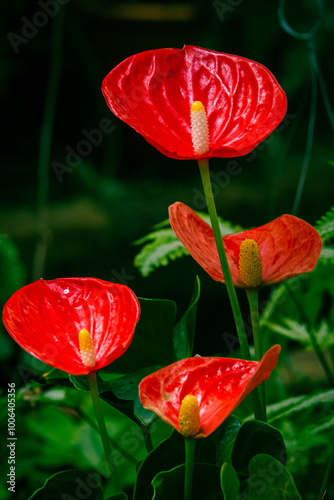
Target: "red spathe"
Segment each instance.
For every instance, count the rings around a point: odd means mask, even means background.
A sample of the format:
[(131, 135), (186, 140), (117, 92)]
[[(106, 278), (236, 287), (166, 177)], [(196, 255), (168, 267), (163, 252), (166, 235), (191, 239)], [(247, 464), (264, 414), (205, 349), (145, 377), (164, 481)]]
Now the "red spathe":
[[(100, 369), (112, 362), (124, 353), (130, 344), (140, 315), (140, 308), (138, 300), (133, 292), (124, 285), (112, 283), (93, 278), (60, 278), (55, 280), (45, 281), (41, 279), (26, 286), (14, 293), (4, 306), (3, 317), (4, 324), (8, 332), (21, 347), (45, 363), (74, 375), (81, 375)], [(92, 339), (96, 356), (96, 365), (92, 368), (87, 368), (82, 362), (79, 346), (78, 335), (81, 329), (87, 329)]]
[[(120, 63), (103, 80), (102, 91), (111, 110), (115, 115), (133, 128), (162, 153), (172, 158), (181, 159), (194, 159), (216, 157), (233, 157), (246, 155), (271, 133), (282, 120), (286, 112), (287, 102), (285, 94), (270, 71), (262, 65), (242, 57), (218, 52), (193, 46), (184, 46), (183, 49), (167, 48), (147, 51), (133, 55)], [(191, 131), (190, 108), (194, 101), (201, 101), (205, 108), (208, 122), (210, 145), (209, 151), (203, 155), (196, 154), (193, 149)]]
[[(295, 276), (312, 271), (317, 263), (322, 247), (322, 241), (320, 236), (312, 226), (303, 220), (291, 215), (285, 214), (262, 226), (234, 234), (224, 236), (223, 241), (233, 281), (236, 287), (246, 287), (239, 275), (239, 254), (241, 242), (247, 239), (252, 239), (258, 244), (262, 265), (262, 281), (261, 286), (274, 284)], [(199, 265), (215, 280), (225, 282), (213, 234), (212, 228), (191, 209), (179, 201), (169, 207), (170, 223), (176, 235)]]
[(205, 437), (212, 433), (234, 410), (248, 394), (262, 382), (270, 378), (271, 371), (276, 367), (280, 348), (278, 344), (267, 351), (260, 362), (227, 358), (199, 357), (187, 358), (172, 364), (149, 375), (142, 380), (139, 386), (139, 394), (142, 405), (146, 408), (154, 412), (164, 421), (179, 431), (178, 419), (182, 400), (189, 394), (194, 395), (198, 400), (201, 426), (199, 431), (195, 438)]

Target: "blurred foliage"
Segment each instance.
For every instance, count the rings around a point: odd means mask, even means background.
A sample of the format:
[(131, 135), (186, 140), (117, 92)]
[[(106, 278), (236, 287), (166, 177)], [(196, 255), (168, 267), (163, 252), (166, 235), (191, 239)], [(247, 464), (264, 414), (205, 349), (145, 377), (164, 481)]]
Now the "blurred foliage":
[[(170, 226), (169, 219), (167, 219), (154, 226), (152, 232), (134, 242), (135, 245), (139, 245), (146, 244), (136, 256), (134, 260), (134, 264), (139, 270), (142, 276), (145, 277), (152, 273), (155, 268), (168, 265), (169, 261), (174, 260), (185, 255), (189, 255), (188, 251), (178, 239)], [(242, 231), (242, 227), (233, 225), (230, 221), (223, 221), (221, 217), (219, 219), (221, 232), (222, 236), (236, 232)], [(201, 212), (196, 212), (207, 224), (211, 225), (209, 215)]]

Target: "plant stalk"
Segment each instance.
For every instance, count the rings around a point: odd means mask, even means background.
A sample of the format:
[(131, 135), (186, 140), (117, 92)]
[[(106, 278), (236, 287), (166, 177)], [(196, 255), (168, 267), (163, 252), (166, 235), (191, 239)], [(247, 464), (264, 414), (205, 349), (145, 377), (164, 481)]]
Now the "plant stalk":
[(110, 445), (109, 441), (109, 437), (107, 431), (105, 422), (101, 408), (96, 375), (96, 371), (91, 371), (87, 376), (94, 408), (99, 430), (102, 443), (108, 466), (115, 490), (115, 493), (118, 493), (122, 491), (120, 483), (117, 472), (116, 466)]
[(334, 447), (333, 447), (329, 458), (327, 464), (325, 474), (323, 480), (317, 500), (323, 500), (325, 497), (327, 492), (328, 486), (330, 482), (330, 478), (334, 478), (331, 474), (333, 468), (334, 462)]
[[(235, 322), (241, 351), (243, 359), (250, 360), (251, 358), (248, 342), (237, 296), (230, 271), (224, 246), (221, 233), (211, 184), (211, 180), (209, 170), (209, 164), (207, 159), (203, 160), (198, 160), (199, 167), (205, 196), (210, 218), (218, 253), (231, 306)], [(258, 388), (257, 388), (252, 391), (252, 395), (254, 414), (256, 419), (261, 420), (262, 416), (261, 403)]]
[[(258, 288), (246, 288), (246, 293), (249, 304), (250, 310), (252, 328), (254, 345), (255, 353), (255, 359), (258, 361), (262, 360), (263, 354), (262, 338), (261, 335), (260, 324), (258, 304)], [(259, 387), (259, 391), (261, 402), (262, 419), (265, 423), (267, 421), (266, 408), (265, 385), (263, 381)]]
[(43, 276), (48, 245), (50, 238), (50, 234), (48, 224), (49, 175), (50, 156), (58, 90), (62, 65), (62, 57), (64, 22), (64, 8), (60, 5), (59, 12), (53, 21), (51, 40), (50, 59), (50, 66), (47, 84), (45, 101), (39, 142), (38, 163), (37, 207), (37, 224), (38, 238), (35, 251), (32, 275), (32, 279), (35, 280)]
[(184, 500), (192, 500), (192, 487), (193, 477), (194, 459), (194, 455), (196, 440), (192, 439), (185, 438), (185, 472), (184, 495)]

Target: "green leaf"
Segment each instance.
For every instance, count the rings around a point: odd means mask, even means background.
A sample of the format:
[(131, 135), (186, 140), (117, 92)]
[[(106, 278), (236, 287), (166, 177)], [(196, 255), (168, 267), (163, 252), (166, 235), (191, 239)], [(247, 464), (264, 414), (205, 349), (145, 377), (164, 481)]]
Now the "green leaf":
[[(223, 500), (223, 497), (219, 480), (219, 467), (207, 464), (199, 464), (195, 463), (193, 475), (193, 492), (196, 492), (196, 496), (192, 496), (198, 500)], [(183, 494), (184, 485), (185, 465), (181, 465), (171, 470), (158, 473), (151, 482), (154, 488), (154, 500), (182, 500), (184, 499), (184, 492)]]
[(334, 207), (330, 207), (332, 208), (324, 215), (323, 215), (319, 221), (317, 221), (315, 228), (318, 232), (323, 240), (324, 241), (334, 236)]
[(313, 272), (292, 278), (278, 286), (267, 301), (263, 310), (261, 320), (261, 332), (263, 336), (268, 336), (273, 328), (279, 333), (287, 336), (294, 337), (298, 336), (300, 340), (307, 337), (301, 328), (297, 326), (298, 323), (305, 325), (307, 329), (312, 328), (314, 332), (318, 332), (324, 317), (324, 311), (326, 311), (326, 320), (330, 332), (334, 332), (334, 308), (330, 308), (330, 304), (334, 302), (334, 280), (328, 279), (329, 274), (334, 271), (334, 267), (332, 268), (319, 262), (316, 268)]
[(55, 474), (46, 480), (45, 484), (31, 495), (28, 500), (60, 500), (75, 500), (78, 498), (88, 498), (92, 500), (103, 500), (103, 494), (96, 476), (101, 480), (101, 476), (94, 472), (89, 473), (74, 469), (70, 470), (62, 471)]
[(318, 413), (317, 408), (320, 405), (327, 407), (331, 404), (334, 406), (334, 389), (330, 389), (319, 393), (315, 395), (299, 396), (287, 399), (267, 407), (268, 421), (273, 422), (282, 419), (290, 419), (294, 413), (301, 412), (305, 415), (306, 412), (313, 411)]
[(176, 312), (176, 306), (174, 302), (169, 300), (139, 298), (141, 312), (140, 319), (136, 327), (133, 339), (129, 347), (125, 353), (111, 364), (103, 369), (103, 372), (110, 373), (119, 373), (123, 374), (130, 373), (140, 370), (144, 367), (149, 367), (155, 365), (165, 366), (176, 361), (174, 352), (173, 341), (173, 330), (175, 322)]
[(200, 296), (200, 281), (198, 277), (196, 278), (190, 303), (186, 311), (174, 328), (174, 336), (173, 340), (174, 348), (177, 360), (180, 360), (192, 356), (193, 350), (196, 322), (197, 303)]
[[(308, 349), (313, 349), (310, 334), (307, 327), (299, 322), (289, 318), (283, 318), (281, 324), (267, 322), (266, 325), (271, 331), (279, 334), (287, 338), (298, 342)], [(318, 329), (313, 332), (315, 336), (318, 344), (323, 351), (334, 345), (334, 331), (327, 322), (326, 320), (323, 320)]]
[[(88, 381), (87, 375), (78, 375), (80, 376), (69, 375), (69, 378), (75, 388), (81, 390), (90, 392), (90, 389)], [(100, 393), (106, 390), (105, 386), (104, 388), (104, 383), (100, 376), (98, 372), (96, 373), (98, 389), (98, 393)]]
[(249, 464), (249, 478), (248, 483), (249, 487), (247, 499), (252, 500), (302, 500), (297, 490), (293, 479), (290, 473), (282, 463), (271, 456), (266, 454), (258, 454), (252, 458)]
[[(171, 261), (184, 255), (189, 255), (188, 251), (178, 239), (170, 226), (169, 218), (154, 226), (155, 230), (133, 243), (139, 245), (145, 244), (134, 260), (134, 264), (139, 270), (142, 276), (146, 277), (158, 267), (165, 266)], [(224, 235), (242, 231), (242, 227), (234, 225), (228, 221), (224, 221), (219, 217), (220, 226), (222, 235)], [(196, 212), (205, 222), (211, 225), (210, 219), (208, 214), (200, 212)]]
[[(151, 482), (156, 475), (160, 472), (170, 470), (184, 463), (185, 459), (185, 452), (184, 439), (178, 432), (174, 430), (170, 437), (159, 444), (146, 458), (141, 464), (138, 471), (133, 500), (151, 500), (153, 493)], [(223, 428), (221, 434), (216, 431), (206, 438), (196, 440), (195, 453), (195, 462), (216, 465), (217, 456), (220, 456), (223, 451), (223, 447), (228, 445), (233, 436), (231, 428), (234, 423), (235, 418), (233, 418), (226, 427), (227, 432), (228, 437), (224, 440), (223, 437)], [(218, 484), (219, 482), (219, 471), (218, 473)]]
[[(326, 462), (329, 452), (325, 453), (326, 449), (331, 446), (334, 428), (334, 390), (331, 389), (314, 395), (300, 396), (294, 397), (268, 407), (268, 417), (269, 421), (274, 423), (275, 427), (283, 433), (287, 452), (289, 468), (290, 472), (295, 475), (298, 486), (303, 485), (303, 491), (312, 491), (314, 486), (313, 474), (317, 471), (324, 471), (326, 467)], [(324, 472), (320, 472), (322, 477)]]
[(292, 340), (298, 341), (303, 344), (310, 344), (310, 338), (306, 326), (293, 319), (287, 318), (282, 318), (282, 323), (278, 324), (269, 322), (266, 323), (266, 326), (274, 332), (284, 336)]
[(185, 255), (189, 255), (189, 253), (180, 241), (176, 237), (172, 229), (165, 229), (157, 231), (151, 233), (144, 238), (135, 242), (136, 245), (146, 241), (153, 240), (149, 243), (147, 243), (137, 255), (134, 261), (134, 266), (138, 268), (143, 277), (146, 277), (153, 272), (155, 268), (168, 265), (170, 260), (174, 260)]
[(319, 262), (323, 264), (324, 265), (333, 265), (334, 263), (334, 247), (328, 246), (324, 247), (323, 246), (319, 257)]
[(133, 500), (151, 500), (153, 496), (153, 489), (151, 482), (156, 475), (163, 470), (169, 470), (183, 463), (185, 454), (184, 447), (184, 440), (180, 435), (180, 434), (174, 431), (170, 437), (158, 445), (146, 458), (141, 464), (138, 470), (136, 484), (135, 484)]
[(276, 429), (270, 425), (260, 421), (249, 421), (244, 423), (238, 433), (234, 445), (231, 458), (233, 467), (239, 472), (244, 471), (252, 457), (260, 453), (266, 453), (278, 459), (285, 464), (286, 462), (286, 450), (282, 434)]
[(235, 500), (238, 498), (240, 487), (240, 483), (237, 474), (235, 470), (231, 464), (227, 462), (222, 465), (220, 478), (221, 482), (221, 487), (224, 496), (224, 500)]
[(153, 366), (144, 368), (138, 371), (113, 380), (103, 382), (103, 388), (112, 392), (115, 396), (121, 400), (131, 401), (133, 403), (130, 407), (130, 409), (121, 405), (117, 405), (113, 399), (110, 399), (110, 394), (102, 394), (101, 397), (106, 401), (133, 419), (133, 414), (140, 422), (146, 426), (150, 425), (157, 417), (154, 413), (144, 408), (141, 404), (139, 397), (139, 392), (138, 390), (139, 384), (144, 377), (162, 367), (155, 365)]
[(231, 415), (208, 437), (215, 440), (216, 450), (217, 464), (220, 465), (227, 461), (231, 461), (231, 455), (234, 443), (237, 435), (242, 425), (241, 421), (233, 415)]

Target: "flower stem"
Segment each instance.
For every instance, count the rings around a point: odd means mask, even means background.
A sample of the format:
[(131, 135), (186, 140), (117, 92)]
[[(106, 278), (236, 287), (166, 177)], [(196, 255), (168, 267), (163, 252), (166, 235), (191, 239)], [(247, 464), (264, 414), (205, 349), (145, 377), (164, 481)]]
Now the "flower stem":
[(331, 386), (334, 387), (334, 377), (332, 373), (330, 368), (323, 351), (317, 340), (316, 336), (312, 328), (312, 326), (310, 326), (308, 330), (308, 333), (312, 346), (325, 373), (328, 381)]
[(112, 452), (110, 445), (104, 418), (102, 412), (98, 390), (96, 372), (92, 370), (87, 376), (94, 408), (97, 421), (100, 433), (100, 435), (106, 458), (110, 473), (111, 478), (113, 478), (113, 482), (116, 493), (122, 491), (118, 476), (116, 467)]
[(317, 500), (322, 500), (325, 498), (329, 483), (330, 483), (331, 474), (334, 463), (334, 447), (333, 447), (329, 458), (327, 464), (326, 470)]
[(35, 280), (43, 276), (47, 250), (50, 238), (50, 232), (48, 226), (48, 208), (49, 186), (50, 157), (58, 91), (61, 73), (64, 25), (64, 8), (60, 5), (59, 12), (52, 23), (51, 47), (49, 60), (50, 64), (41, 129), (39, 141), (38, 161), (37, 202), (37, 225), (38, 237), (35, 251), (32, 275), (32, 279)]
[[(251, 318), (253, 337), (255, 353), (255, 358), (258, 362), (262, 359), (263, 355), (262, 341), (260, 327), (260, 323), (258, 305), (258, 288), (246, 288), (246, 293), (249, 304)], [(261, 420), (265, 422), (267, 421), (266, 408), (265, 385), (263, 381), (259, 388), (261, 403), (262, 416)]]
[(184, 495), (184, 500), (192, 500), (192, 483), (194, 463), (194, 453), (196, 441), (195, 439), (189, 439), (185, 438), (185, 453), (186, 457), (185, 466), (185, 472)]
[(311, 77), (311, 94), (310, 111), (307, 134), (307, 139), (305, 152), (299, 179), (292, 211), (292, 215), (297, 215), (306, 179), (310, 162), (313, 143), (314, 136), (315, 120), (317, 105), (317, 81), (316, 68), (314, 42), (313, 38), (308, 42)]
[(293, 301), (300, 313), (301, 319), (306, 325), (308, 334), (313, 348), (323, 369), (329, 383), (334, 388), (334, 377), (330, 367), (323, 352), (321, 347), (318, 342), (315, 334), (313, 330), (313, 327), (310, 323), (302, 305), (290, 287), (289, 283), (284, 283), (285, 287)]
[(211, 185), (208, 160), (198, 160), (203, 186), (205, 196), (210, 218), (215, 240), (220, 261), (228, 294), (230, 301), (238, 335), (242, 355), (245, 360), (250, 359), (250, 353), (239, 304), (234, 285), (232, 279), (223, 243), (217, 214)]
[[(205, 196), (210, 218), (219, 257), (229, 298), (235, 322), (241, 351), (243, 359), (247, 360), (251, 359), (249, 347), (243, 321), (237, 296), (230, 271), (223, 242), (213, 195), (209, 170), (209, 164), (207, 159), (205, 160), (198, 160), (199, 167)], [(261, 403), (258, 389), (257, 388), (252, 391), (253, 406), (255, 418), (261, 420), (262, 418)]]

